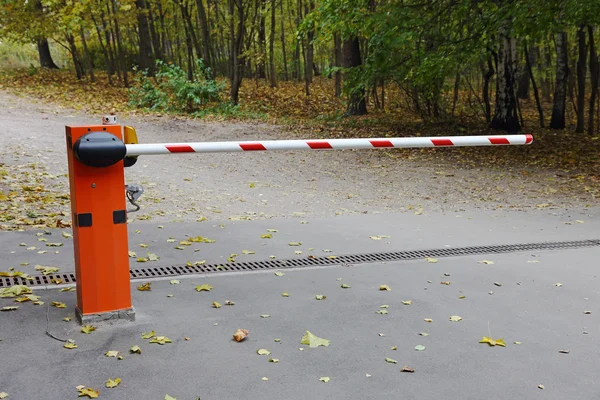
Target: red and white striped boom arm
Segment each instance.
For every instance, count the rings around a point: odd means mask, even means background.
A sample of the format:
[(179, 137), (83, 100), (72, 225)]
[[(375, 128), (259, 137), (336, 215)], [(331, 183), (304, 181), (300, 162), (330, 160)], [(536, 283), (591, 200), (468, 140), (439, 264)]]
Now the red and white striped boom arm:
[(126, 157), (180, 153), (209, 153), (255, 151), (319, 150), (352, 149), (406, 148), (486, 146), (503, 145), (524, 145), (532, 143), (534, 137), (528, 135), (480, 136), (427, 137), (384, 138), (366, 139), (339, 139), (317, 140), (276, 140), (233, 142), (166, 143), (148, 144), (126, 144)]

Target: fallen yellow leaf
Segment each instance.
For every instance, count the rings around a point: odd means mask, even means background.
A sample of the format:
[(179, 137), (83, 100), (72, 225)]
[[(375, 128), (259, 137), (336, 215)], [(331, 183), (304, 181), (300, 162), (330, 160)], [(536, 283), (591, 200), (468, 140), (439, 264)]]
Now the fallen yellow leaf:
[(85, 387), (81, 389), (78, 389), (79, 393), (79, 397), (83, 397), (86, 396), (90, 398), (98, 398), (100, 392), (97, 390), (90, 388), (85, 388)]
[(81, 332), (86, 334), (90, 334), (92, 332), (96, 330), (96, 327), (92, 325), (85, 325), (81, 327)]
[(108, 388), (113, 388), (118, 386), (121, 382), (121, 378), (115, 378), (114, 380), (109, 378), (105, 385)]
[(203, 284), (195, 287), (195, 290), (198, 292), (205, 291), (209, 291), (214, 287), (211, 285), (207, 284)]
[(498, 346), (505, 347), (506, 345), (503, 339), (504, 338), (501, 338), (497, 340), (495, 340), (489, 337), (485, 337), (485, 335), (480, 341), (479, 343), (486, 343), (490, 346)]

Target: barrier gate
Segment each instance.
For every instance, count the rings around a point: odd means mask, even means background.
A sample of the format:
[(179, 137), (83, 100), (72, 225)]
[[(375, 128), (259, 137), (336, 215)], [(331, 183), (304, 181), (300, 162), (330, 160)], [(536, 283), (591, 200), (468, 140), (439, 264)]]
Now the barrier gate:
[(206, 153), (260, 151), (417, 148), (512, 145), (530, 145), (534, 138), (530, 135), (424, 137), (310, 140), (278, 140), (231, 142), (172, 143), (138, 144), (135, 128), (117, 125), (116, 117), (112, 115), (103, 118), (103, 125), (81, 126), (66, 126), (66, 132), (73, 229), (77, 298), (76, 313), (80, 323), (114, 319), (135, 320), (135, 315), (131, 299), (129, 266), (126, 197), (139, 210), (136, 201), (144, 190), (140, 185), (124, 185), (124, 167), (134, 166), (138, 156), (186, 153)]

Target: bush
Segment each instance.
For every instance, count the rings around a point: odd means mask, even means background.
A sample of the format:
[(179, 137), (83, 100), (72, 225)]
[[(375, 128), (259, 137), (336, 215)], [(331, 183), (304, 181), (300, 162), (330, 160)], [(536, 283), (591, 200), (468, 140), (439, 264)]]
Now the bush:
[(148, 72), (144, 71), (139, 75), (137, 85), (130, 90), (130, 101), (131, 106), (146, 108), (153, 110), (183, 112), (190, 113), (200, 109), (210, 102), (220, 101), (220, 93), (224, 88), (224, 84), (216, 82), (212, 77), (211, 70), (203, 65), (203, 60), (199, 59), (196, 64), (196, 70), (191, 81), (187, 79), (187, 73), (178, 66), (157, 60), (156, 65), (156, 73), (154, 77), (148, 76)]

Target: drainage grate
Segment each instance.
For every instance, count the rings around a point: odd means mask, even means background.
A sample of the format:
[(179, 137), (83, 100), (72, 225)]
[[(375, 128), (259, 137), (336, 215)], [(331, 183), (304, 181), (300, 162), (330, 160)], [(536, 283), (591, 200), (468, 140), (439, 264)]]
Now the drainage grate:
[[(487, 246), (478, 246), (422, 250), (381, 253), (372, 253), (349, 255), (341, 255), (332, 260), (326, 256), (300, 259), (273, 260), (250, 262), (240, 262), (223, 264), (166, 266), (134, 269), (130, 270), (130, 276), (132, 280), (138, 280), (152, 278), (221, 272), (253, 271), (270, 269), (352, 264), (421, 259), (427, 257), (451, 257), (468, 255), (497, 254), (528, 251), (571, 249), (600, 246), (600, 240), (583, 240), (579, 241), (550, 242)], [(19, 277), (0, 277), (0, 288), (16, 285), (39, 286), (54, 285), (58, 279), (63, 284), (75, 283), (75, 274), (64, 274), (39, 275), (33, 276), (33, 280), (26, 280)]]

